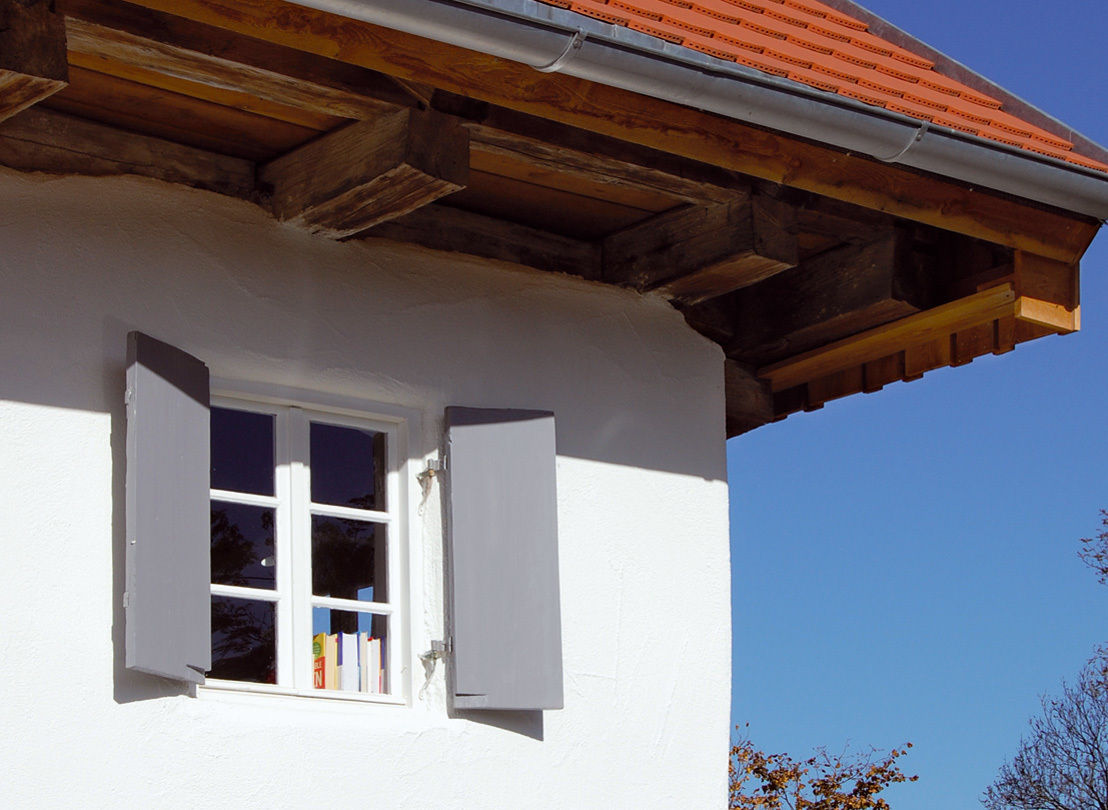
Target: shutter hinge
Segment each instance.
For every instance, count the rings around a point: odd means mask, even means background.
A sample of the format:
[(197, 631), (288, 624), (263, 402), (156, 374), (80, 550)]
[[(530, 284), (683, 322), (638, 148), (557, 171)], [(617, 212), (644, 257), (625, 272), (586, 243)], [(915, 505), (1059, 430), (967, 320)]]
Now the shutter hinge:
[(448, 637), (444, 640), (433, 640), (431, 643), (431, 649), (433, 654), (437, 654), (437, 657), (444, 657), (451, 654), (453, 651), (452, 637)]
[(432, 479), (439, 475), (446, 470), (446, 464), (445, 459), (428, 459), (425, 469), (416, 476), (421, 485), (426, 487)]
[(124, 591), (122, 599), (122, 604), (124, 608), (128, 608), (130, 604), (130, 597), (129, 592)]

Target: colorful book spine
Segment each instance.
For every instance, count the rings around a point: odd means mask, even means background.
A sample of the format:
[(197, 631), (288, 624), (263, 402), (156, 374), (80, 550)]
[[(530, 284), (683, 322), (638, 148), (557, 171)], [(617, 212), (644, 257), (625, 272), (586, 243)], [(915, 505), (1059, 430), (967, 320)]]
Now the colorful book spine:
[(326, 634), (321, 633), (314, 635), (312, 644), (313, 656), (313, 688), (320, 689), (325, 688), (325, 675), (326, 659), (325, 654)]

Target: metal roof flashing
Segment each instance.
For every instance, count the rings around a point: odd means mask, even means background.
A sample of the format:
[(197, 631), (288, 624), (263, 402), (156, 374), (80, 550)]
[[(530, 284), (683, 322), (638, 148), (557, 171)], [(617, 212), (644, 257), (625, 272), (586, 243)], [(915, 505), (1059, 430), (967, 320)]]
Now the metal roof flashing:
[[(306, 6), (513, 61), (715, 113), (736, 120), (981, 186), (1101, 220), (1108, 220), (1108, 174), (967, 133), (963, 133), (705, 54), (655, 37), (533, 0), (296, 0)], [(860, 6), (837, 0), (851, 15), (862, 16)], [(866, 19), (891, 29), (895, 27), (866, 12)], [(1097, 155), (1108, 161), (1108, 152), (1097, 146)], [(1000, 90), (988, 82), (990, 93)]]

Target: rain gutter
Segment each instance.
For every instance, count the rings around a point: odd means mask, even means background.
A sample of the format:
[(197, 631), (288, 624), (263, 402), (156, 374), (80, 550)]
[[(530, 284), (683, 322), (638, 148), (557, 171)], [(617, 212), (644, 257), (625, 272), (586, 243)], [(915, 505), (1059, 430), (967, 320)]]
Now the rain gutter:
[(532, 0), (297, 0), (298, 4), (486, 54), (718, 114), (737, 121), (763, 127), (1024, 198), (1102, 220), (1108, 219), (1108, 174), (937, 125), (725, 61), (641, 33)]

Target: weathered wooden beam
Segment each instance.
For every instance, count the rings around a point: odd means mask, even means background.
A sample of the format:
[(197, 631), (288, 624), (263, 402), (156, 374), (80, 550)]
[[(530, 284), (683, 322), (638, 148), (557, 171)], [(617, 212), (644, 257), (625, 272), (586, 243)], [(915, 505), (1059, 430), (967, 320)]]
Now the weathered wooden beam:
[[(168, 78), (162, 89), (179, 90), (178, 80), (213, 88), (244, 93), (257, 98), (325, 115), (355, 119), (370, 118), (397, 107), (363, 94), (328, 76), (317, 66), (306, 65), (303, 58), (279, 62), (272, 46), (244, 41), (232, 58), (224, 58), (197, 32), (178, 30), (189, 26), (178, 23), (170, 30), (159, 30), (155, 39), (73, 17), (66, 17), (66, 34), (71, 57), (82, 65), (123, 78), (131, 78), (137, 69), (146, 80), (152, 75)], [(277, 63), (265, 67), (253, 63)]]
[(767, 383), (755, 376), (752, 369), (733, 360), (727, 359), (724, 365), (726, 406), (726, 430), (728, 438), (750, 431), (773, 420), (775, 416), (772, 393)]
[(439, 204), (431, 204), (402, 217), (380, 225), (365, 233), (364, 237), (377, 237), (418, 244), (433, 249), (454, 252), (530, 266), (537, 269), (565, 273), (595, 280), (599, 274), (599, 249), (597, 245)]
[(52, 0), (0, 0), (0, 121), (7, 119), (65, 87), (68, 79), (64, 23), (60, 14), (56, 13)]
[(710, 299), (756, 283), (797, 264), (797, 251), (792, 207), (767, 197), (758, 195), (722, 205), (685, 207), (661, 214), (606, 238), (603, 243), (603, 278), (606, 282), (629, 286), (643, 291), (658, 290), (672, 300), (690, 304)]
[(756, 374), (769, 382), (773, 391), (781, 391), (882, 358), (901, 350), (911, 353), (925, 351), (932, 346), (945, 350), (934, 362), (914, 363), (911, 356), (906, 357), (906, 375), (910, 377), (927, 370), (950, 362), (951, 334), (1011, 316), (1016, 306), (1016, 298), (1012, 283), (1006, 283), (973, 295), (893, 322), (759, 369)]
[(256, 0), (248, 4), (230, 0), (141, 0), (142, 4), (264, 40), (298, 48), (552, 120), (953, 231), (1068, 262), (1076, 261), (1088, 246), (1099, 225), (1086, 217), (1069, 215), (910, 170), (742, 124), (731, 119), (564, 75), (541, 73), (525, 66), (398, 32), (277, 0)]
[(432, 112), (400, 110), (370, 121), (358, 122), (327, 134), (263, 166), (258, 173), (261, 183), (272, 190), (272, 210), (279, 219), (301, 224), (337, 239), (347, 237), (412, 211), (465, 186), (468, 175), (468, 133), (451, 118)]
[(744, 187), (722, 187), (685, 174), (658, 168), (648, 164), (653, 155), (627, 155), (616, 157), (605, 154), (597, 148), (595, 139), (576, 137), (572, 141), (584, 141), (576, 148), (556, 139), (556, 134), (547, 127), (541, 139), (480, 124), (470, 124), (471, 149), (474, 153), (513, 159), (565, 176), (577, 177), (592, 183), (598, 183), (668, 196), (679, 202), (706, 205), (725, 202), (747, 196)]
[(732, 321), (737, 324), (735, 337), (726, 347), (729, 356), (761, 366), (929, 307), (935, 300), (931, 275), (913, 251), (911, 235), (905, 229), (891, 229), (869, 244), (831, 249), (762, 283), (739, 291), (726, 299)]
[(25, 171), (101, 176), (130, 174), (144, 176), (248, 199), (254, 198), (254, 166), (252, 162), (152, 137), (130, 133), (75, 117), (41, 109), (30, 109), (0, 125), (0, 165)]
[(1059, 262), (1022, 251), (1015, 251), (1013, 274), (1017, 294), (1021, 300), (1015, 316), (1020, 320), (1045, 327), (1051, 331), (1066, 333), (1080, 330), (1079, 265)]

